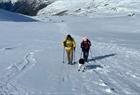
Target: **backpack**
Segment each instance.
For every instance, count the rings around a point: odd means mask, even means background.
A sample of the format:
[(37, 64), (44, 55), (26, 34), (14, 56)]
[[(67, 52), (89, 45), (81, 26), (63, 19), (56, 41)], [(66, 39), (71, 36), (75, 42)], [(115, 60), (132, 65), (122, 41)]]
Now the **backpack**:
[[(73, 40), (66, 40), (62, 43), (64, 43), (64, 47), (73, 47)], [(68, 42), (71, 42), (71, 44), (66, 43)]]
[(88, 39), (87, 41), (83, 41), (81, 44), (81, 47), (85, 49), (89, 49), (91, 45), (90, 41)]
[(66, 39), (63, 43), (64, 43), (64, 47), (67, 47), (66, 43)]

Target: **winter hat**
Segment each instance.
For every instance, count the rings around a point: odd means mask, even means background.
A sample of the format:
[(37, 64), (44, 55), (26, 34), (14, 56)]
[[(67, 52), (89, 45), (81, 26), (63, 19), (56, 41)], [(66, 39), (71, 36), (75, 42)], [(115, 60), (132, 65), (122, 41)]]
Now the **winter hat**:
[(84, 40), (82, 41), (87, 41), (88, 37), (86, 36), (85, 35), (82, 39)]
[(72, 36), (69, 34), (66, 36), (69, 38)]

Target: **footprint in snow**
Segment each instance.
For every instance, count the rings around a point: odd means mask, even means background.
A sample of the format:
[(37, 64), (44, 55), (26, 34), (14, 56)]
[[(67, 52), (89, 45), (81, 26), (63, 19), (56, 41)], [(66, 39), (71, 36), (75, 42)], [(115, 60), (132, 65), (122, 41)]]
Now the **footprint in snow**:
[(112, 90), (109, 88), (108, 88), (104, 90), (106, 91), (104, 92), (111, 93), (112, 93)]
[(100, 86), (106, 87), (107, 85), (104, 83), (99, 83)]

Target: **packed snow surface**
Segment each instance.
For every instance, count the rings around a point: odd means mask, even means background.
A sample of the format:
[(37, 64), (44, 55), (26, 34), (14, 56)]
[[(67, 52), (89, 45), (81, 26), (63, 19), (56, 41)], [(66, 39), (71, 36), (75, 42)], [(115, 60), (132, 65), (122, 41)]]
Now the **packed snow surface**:
[[(0, 10), (0, 75), (0, 94), (3, 95), (139, 95), (140, 93), (140, 27), (140, 15), (136, 15), (132, 17), (127, 16), (117, 17), (102, 17), (98, 18), (80, 17), (71, 16), (55, 17), (50, 17), (46, 18), (45, 22), (35, 21), (29, 17), (26, 20), (27, 17), (20, 15), (10, 13)], [(81, 40), (84, 35), (88, 36), (92, 43), (92, 46), (89, 57), (89, 63), (86, 63), (86, 72), (77, 72), (78, 64), (72, 65), (68, 65), (66, 59), (64, 64), (62, 63), (63, 59), (63, 49), (62, 42), (66, 35), (67, 34), (71, 34), (76, 41), (77, 45), (75, 55), (75, 61), (78, 61), (81, 52), (80, 45)], [(16, 18), (20, 18), (20, 20), (16, 20)]]

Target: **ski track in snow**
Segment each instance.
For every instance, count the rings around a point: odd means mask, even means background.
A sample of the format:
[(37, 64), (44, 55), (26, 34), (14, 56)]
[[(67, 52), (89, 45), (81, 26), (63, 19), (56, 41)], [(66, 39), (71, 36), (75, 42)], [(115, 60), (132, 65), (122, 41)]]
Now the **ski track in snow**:
[[(44, 52), (46, 50), (34, 50), (27, 52), (27, 53), (21, 61), (11, 65), (5, 70), (7, 71), (6, 75), (0, 78), (0, 95), (53, 95), (94, 95), (107, 95), (139, 95), (140, 91), (140, 83), (140, 73), (139, 75), (140, 67), (140, 52), (134, 49), (127, 48), (125, 47), (121, 47), (116, 44), (111, 43), (107, 43), (92, 41), (93, 46), (92, 51), (93, 55), (91, 57), (91, 51), (89, 57), (95, 59), (94, 61), (90, 61), (86, 66), (87, 68), (85, 72), (78, 72), (77, 69), (77, 64), (75, 65), (60, 64), (58, 67), (60, 66), (59, 70), (57, 77), (57, 85), (56, 89), (54, 86), (55, 92), (47, 92), (47, 93), (39, 91), (35, 92), (36, 91), (31, 91), (29, 92), (14, 84), (14, 82), (18, 77), (23, 75), (26, 71), (30, 70), (37, 62), (35, 58), (35, 54), (38, 52), (42, 51)], [(71, 30), (67, 23), (63, 22), (64, 23), (55, 23), (58, 27), (60, 29), (59, 32), (65, 36), (68, 34), (72, 34), (72, 35), (75, 39), (77, 44), (76, 55), (76, 62), (79, 58), (81, 49), (80, 49), (79, 45), (81, 37), (71, 33)], [(4, 52), (8, 50), (12, 50), (18, 47), (18, 45), (13, 46), (5, 47), (0, 48), (0, 52)], [(46, 40), (40, 40), (38, 39), (34, 41), (44, 44), (45, 42), (46, 44)], [(62, 90), (66, 87), (66, 91)], [(48, 43), (52, 43), (54, 42), (50, 42)], [(53, 67), (52, 63), (51, 66)], [(132, 66), (135, 65), (134, 67)], [(53, 78), (55, 77), (54, 75)]]
[(2, 47), (0, 48), (0, 52), (2, 52), (15, 49), (22, 45), (23, 44), (19, 44), (12, 46)]
[(0, 94), (3, 95), (11, 95), (9, 94), (14, 95), (20, 95), (20, 91), (22, 94), (23, 95), (23, 91), (25, 95), (26, 92), (21, 88), (16, 88), (18, 87), (13, 85), (15, 84), (12, 83), (16, 78), (20, 76), (28, 70), (32, 68), (35, 64), (36, 63), (36, 59), (34, 57), (35, 52), (37, 52), (39, 51), (35, 51), (33, 52), (28, 52), (23, 59), (22, 61), (21, 59), (21, 61), (14, 64), (10, 66), (5, 70), (7, 70), (6, 73), (7, 71), (6, 75), (0, 78)]
[[(111, 94), (112, 95), (129, 95), (127, 94), (139, 95), (140, 91), (140, 85), (136, 83), (140, 82), (140, 75), (139, 73), (135, 73), (135, 71), (139, 72), (140, 67), (139, 62), (140, 64), (140, 52), (133, 49), (126, 48), (124, 47), (120, 47), (114, 44), (110, 43), (102, 43), (94, 41), (92, 41), (92, 44), (94, 44), (94, 50), (91, 51), (97, 51), (93, 53), (95, 56), (100, 55), (102, 55), (102, 51), (108, 51), (106, 52), (116, 53), (114, 57), (112, 57), (100, 60), (98, 62), (98, 60), (93, 64), (97, 64), (103, 66), (103, 68), (98, 69), (93, 69), (92, 71), (88, 70), (84, 73), (88, 74), (92, 73), (93, 77), (88, 77), (88, 78), (84, 75), (82, 74), (78, 75), (76, 74), (75, 78), (76, 80), (71, 79), (70, 75), (74, 75), (69, 72), (65, 72), (66, 74), (65, 78), (64, 76), (64, 81), (66, 78), (69, 82), (70, 80), (74, 86), (73, 90), (76, 91), (82, 91), (81, 95), (90, 95), (93, 93), (97, 94), (101, 94), (101, 93), (105, 95)], [(60, 33), (62, 33), (64, 35), (71, 34), (68, 25), (65, 23), (59, 23), (58, 25), (60, 28)], [(80, 84), (82, 88), (81, 89), (81, 90), (74, 84), (78, 82), (78, 80), (82, 80), (83, 82)], [(104, 92), (101, 90), (99, 92), (94, 90), (96, 88), (93, 88), (95, 84), (99, 86), (100, 88), (100, 89), (104, 89)], [(79, 38), (80, 40), (80, 37), (76, 36), (73, 33), (74, 38), (78, 41)], [(135, 68), (131, 65), (135, 64), (137, 68)], [(96, 81), (94, 78), (94, 77), (98, 79)], [(94, 63), (92, 62), (88, 63), (91, 64)], [(129, 63), (127, 60), (130, 60), (130, 61)], [(96, 54), (97, 52), (98, 50), (98, 54)], [(79, 43), (81, 42), (76, 42)], [(113, 62), (111, 61), (114, 60)], [(130, 59), (132, 59), (131, 61)], [(120, 59), (122, 60), (119, 60)], [(74, 81), (71, 81), (72, 80)], [(91, 89), (92, 88), (94, 89)]]

